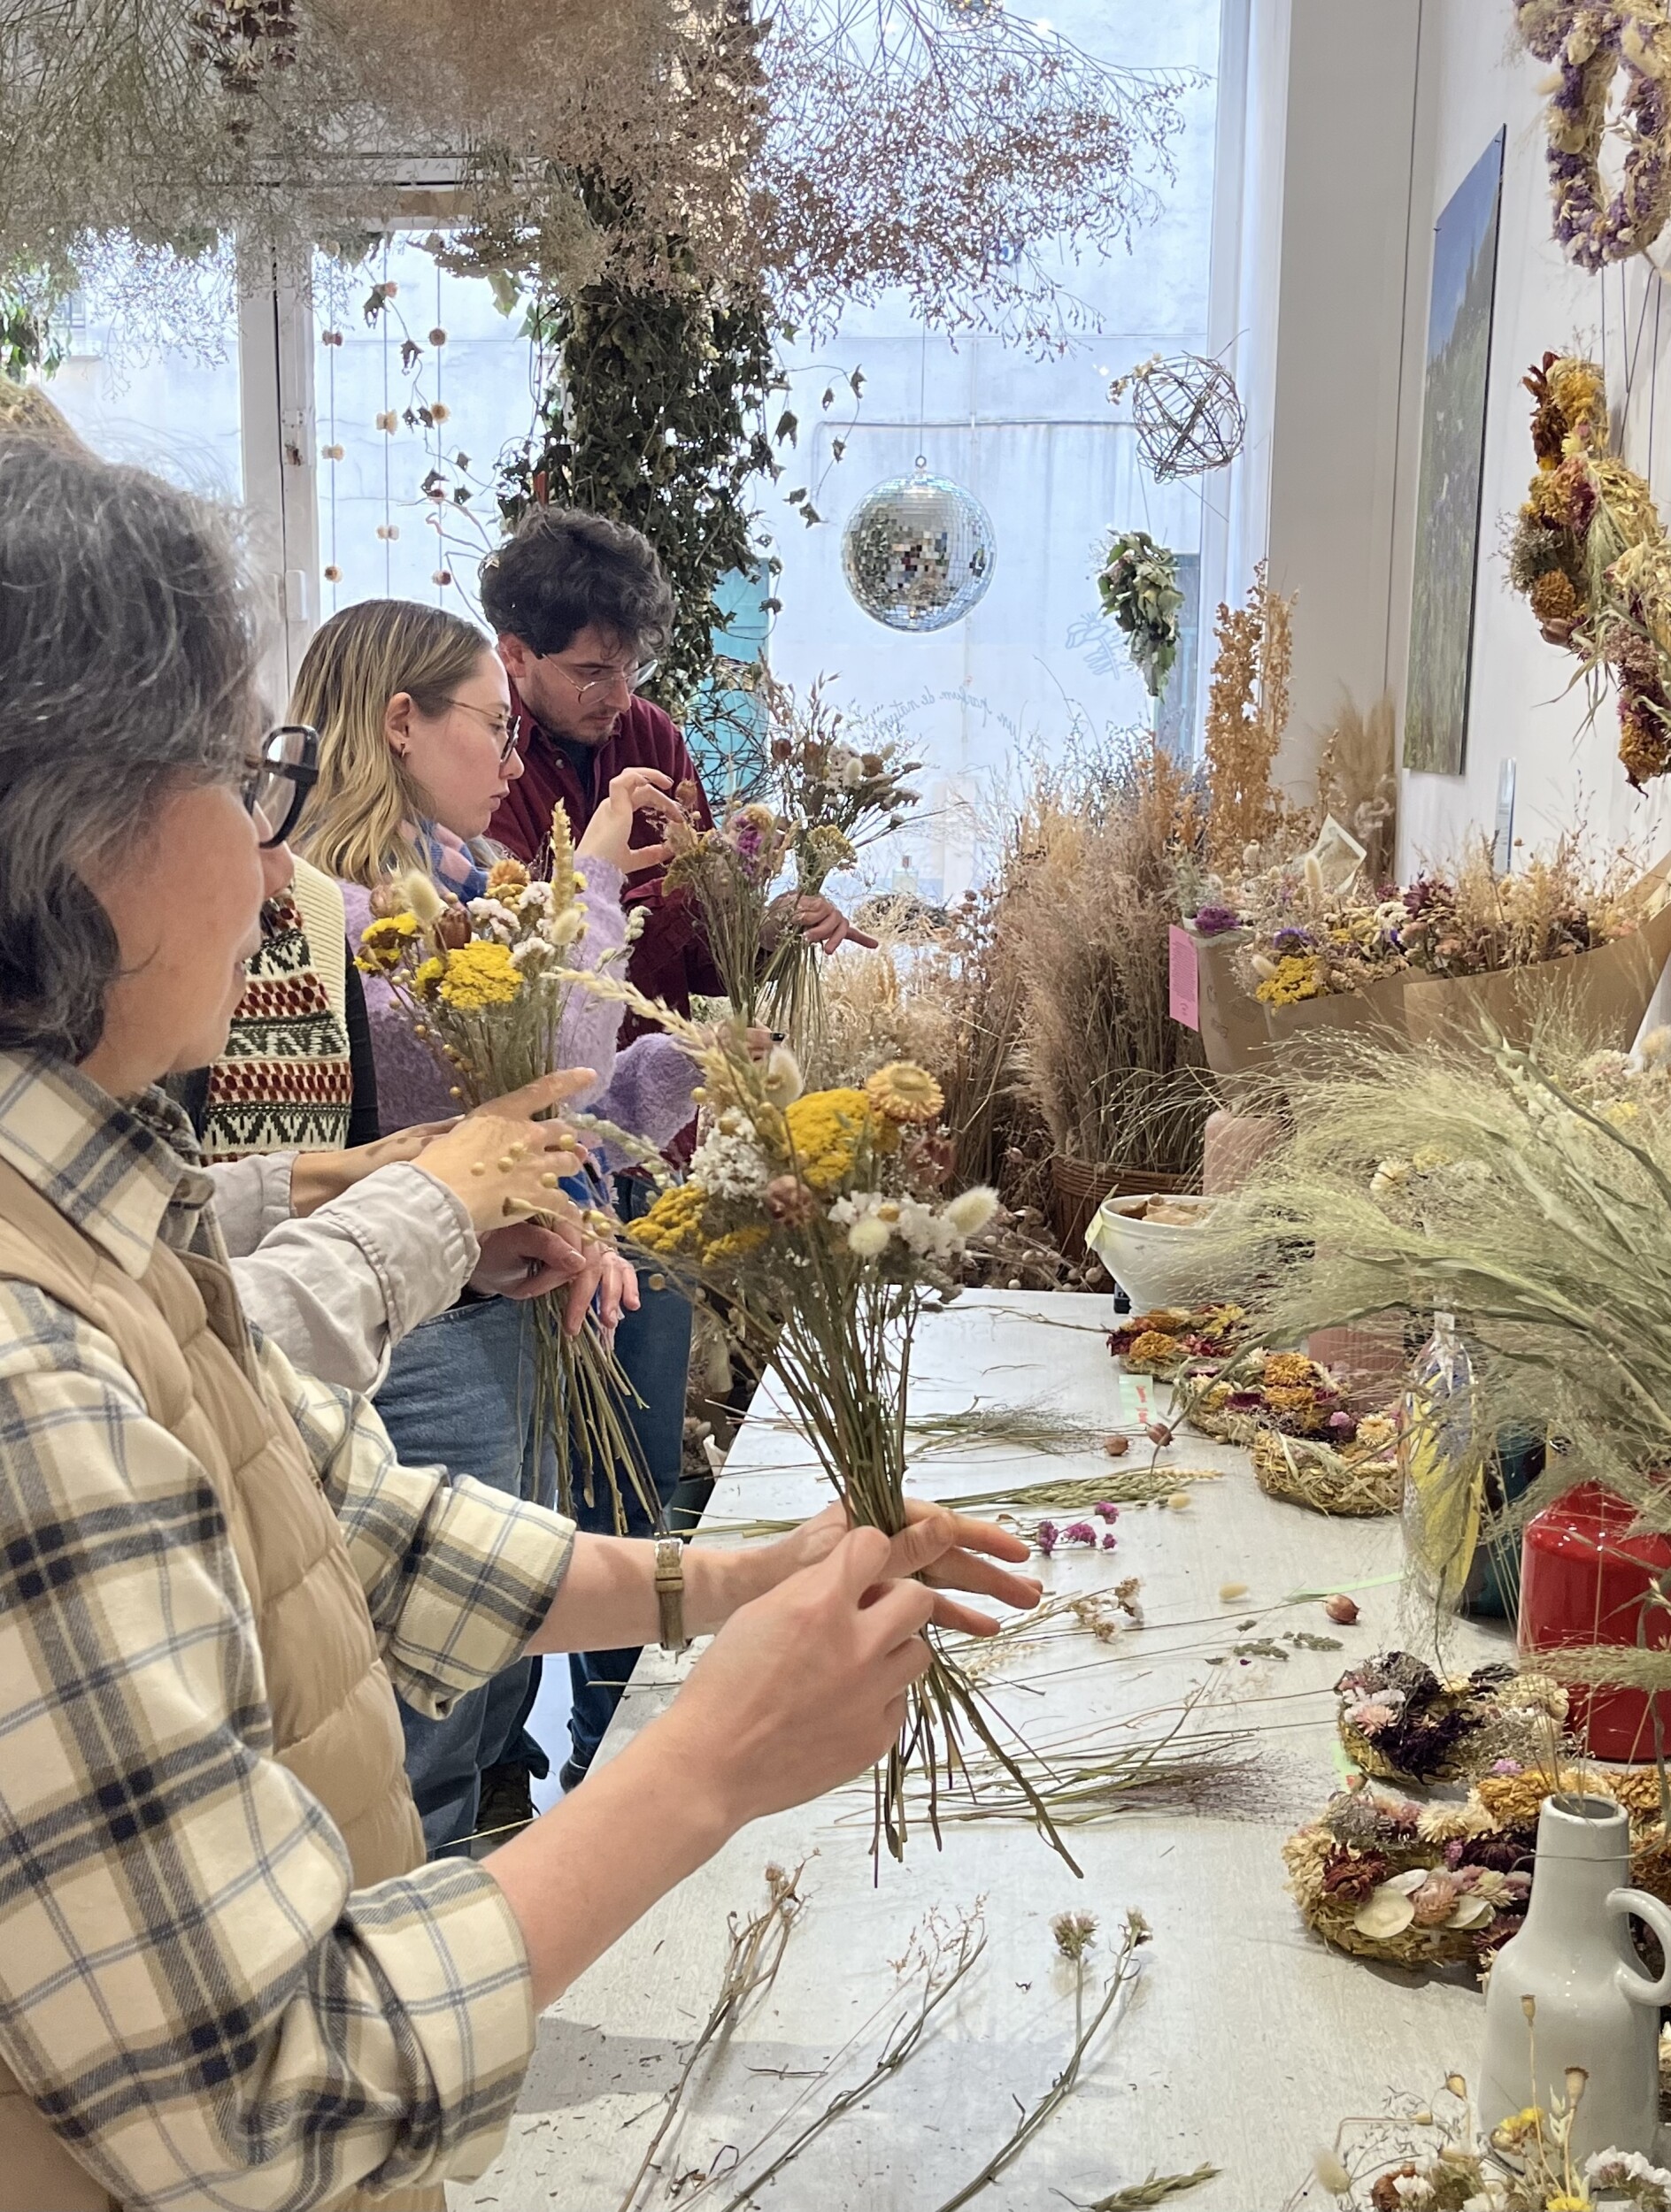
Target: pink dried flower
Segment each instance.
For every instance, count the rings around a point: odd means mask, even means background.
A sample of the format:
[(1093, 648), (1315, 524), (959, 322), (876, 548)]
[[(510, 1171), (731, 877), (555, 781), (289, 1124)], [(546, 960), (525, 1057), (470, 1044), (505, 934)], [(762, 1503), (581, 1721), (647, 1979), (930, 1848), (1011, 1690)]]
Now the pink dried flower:
[(1119, 1508), (1112, 1502), (1105, 1501), (1095, 1503), (1091, 1510), (1099, 1518), (1111, 1525), (1119, 1519)]
[(1105, 1532), (1101, 1540), (1101, 1548), (1106, 1551), (1117, 1548), (1118, 1540), (1112, 1532)]
[(1090, 1522), (1081, 1520), (1067, 1525), (1061, 1533), (1064, 1541), (1095, 1547), (1097, 1540), (1097, 1531)]
[(1059, 1532), (1053, 1520), (1044, 1519), (1038, 1524), (1035, 1532), (1035, 1540), (1040, 1553), (1047, 1558), (1052, 1555), (1059, 1540)]

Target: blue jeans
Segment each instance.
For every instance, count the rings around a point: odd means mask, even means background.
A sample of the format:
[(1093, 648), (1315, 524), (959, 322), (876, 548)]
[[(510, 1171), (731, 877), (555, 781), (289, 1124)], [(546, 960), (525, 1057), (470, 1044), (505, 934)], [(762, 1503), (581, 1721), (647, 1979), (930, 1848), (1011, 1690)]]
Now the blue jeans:
[[(414, 1465), (438, 1464), (514, 1495), (551, 1505), (555, 1496), (555, 1459), (550, 1440), (534, 1438), (535, 1331), (529, 1305), (497, 1299), (461, 1304), (420, 1325), (397, 1349), (375, 1404), (401, 1459)], [(401, 1702), (408, 1774), (431, 1855), (458, 1848), (475, 1827), (481, 1770), (502, 1759), (520, 1732), (537, 1661), (522, 1660), (457, 1701), (446, 1720), (430, 1721)]]
[[(643, 1269), (639, 1270), (640, 1310), (622, 1317), (615, 1342), (618, 1357), (643, 1404), (628, 1404), (628, 1415), (664, 1509), (680, 1479), (693, 1317), (689, 1302), (671, 1287), (651, 1290)], [(589, 1764), (638, 1658), (638, 1648), (570, 1655), (572, 1763), (583, 1771)], [(615, 1529), (604, 1484), (597, 1484), (596, 1506), (589, 1509), (576, 1497), (578, 1525), (597, 1533), (612, 1534)], [(630, 1219), (643, 1210), (643, 1183), (623, 1178), (617, 1188), (621, 1217)], [(638, 1498), (629, 1491), (626, 1498), (629, 1533), (647, 1537), (654, 1533)]]

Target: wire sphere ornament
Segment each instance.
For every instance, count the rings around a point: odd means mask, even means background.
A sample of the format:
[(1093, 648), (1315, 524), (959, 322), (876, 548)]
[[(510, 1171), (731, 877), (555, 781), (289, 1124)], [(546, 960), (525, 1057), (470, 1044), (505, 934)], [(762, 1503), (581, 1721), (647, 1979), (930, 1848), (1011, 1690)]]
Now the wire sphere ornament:
[(1246, 430), (1245, 411), (1232, 377), (1221, 362), (1204, 357), (1186, 355), (1167, 359), (1154, 358), (1115, 380), (1110, 389), (1110, 402), (1117, 403), (1129, 388), (1133, 419), (1140, 453), (1157, 482), (1208, 472), (1230, 465), (1242, 449)]
[(965, 618), (988, 590), (996, 565), (996, 534), (988, 510), (969, 491), (948, 479), (929, 474), (925, 458), (918, 457), (913, 475), (884, 480), (865, 495), (847, 520), (842, 541), (843, 568), (852, 597), (867, 614), (890, 629), (928, 634)]

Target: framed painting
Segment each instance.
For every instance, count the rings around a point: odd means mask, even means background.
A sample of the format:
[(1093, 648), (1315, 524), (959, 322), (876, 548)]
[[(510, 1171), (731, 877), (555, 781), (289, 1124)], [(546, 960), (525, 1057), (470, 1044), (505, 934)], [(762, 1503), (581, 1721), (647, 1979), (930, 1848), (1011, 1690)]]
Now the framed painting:
[(1466, 759), (1480, 537), (1484, 447), (1505, 132), (1499, 133), (1452, 196), (1436, 227), (1428, 338), (1403, 759), (1409, 769), (1459, 775)]

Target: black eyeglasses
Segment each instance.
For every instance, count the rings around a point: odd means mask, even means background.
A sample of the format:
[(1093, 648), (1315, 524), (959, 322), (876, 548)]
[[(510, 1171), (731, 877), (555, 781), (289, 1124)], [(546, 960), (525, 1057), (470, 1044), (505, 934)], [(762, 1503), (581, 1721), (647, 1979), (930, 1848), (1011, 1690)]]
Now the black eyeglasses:
[(262, 741), (256, 764), (247, 770), (239, 794), (246, 810), (253, 814), (258, 810), (270, 833), (259, 841), (264, 850), (281, 844), (295, 824), (318, 777), (319, 733), (309, 726), (282, 726), (271, 731)]

